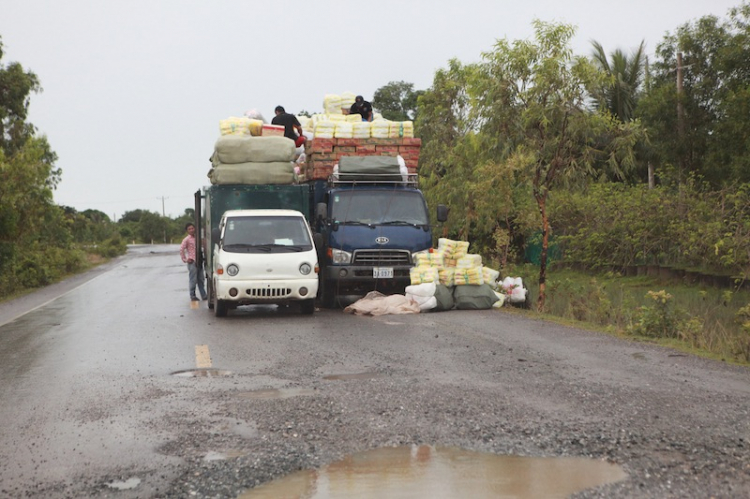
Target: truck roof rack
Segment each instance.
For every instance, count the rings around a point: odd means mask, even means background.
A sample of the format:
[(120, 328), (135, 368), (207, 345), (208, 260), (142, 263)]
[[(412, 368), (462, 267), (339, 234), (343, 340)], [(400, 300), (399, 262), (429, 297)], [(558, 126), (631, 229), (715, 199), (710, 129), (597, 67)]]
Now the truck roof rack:
[(330, 186), (348, 185), (388, 185), (418, 187), (418, 174), (414, 173), (404, 174), (395, 174), (349, 173), (339, 174), (333, 174), (328, 177), (328, 182)]

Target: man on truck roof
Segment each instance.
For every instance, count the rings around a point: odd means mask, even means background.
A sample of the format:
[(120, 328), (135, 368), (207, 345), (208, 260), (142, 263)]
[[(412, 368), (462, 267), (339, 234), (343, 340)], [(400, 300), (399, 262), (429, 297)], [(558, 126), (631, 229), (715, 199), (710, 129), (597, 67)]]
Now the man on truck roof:
[[(285, 129), (284, 136), (294, 141), (295, 143), (295, 147), (299, 147), (306, 142), (306, 138), (303, 134), (303, 130), (299, 121), (296, 116), (295, 116), (286, 112), (283, 106), (276, 106), (275, 111), (276, 116), (272, 120), (272, 125), (283, 125)], [(295, 133), (295, 128), (299, 134)]]

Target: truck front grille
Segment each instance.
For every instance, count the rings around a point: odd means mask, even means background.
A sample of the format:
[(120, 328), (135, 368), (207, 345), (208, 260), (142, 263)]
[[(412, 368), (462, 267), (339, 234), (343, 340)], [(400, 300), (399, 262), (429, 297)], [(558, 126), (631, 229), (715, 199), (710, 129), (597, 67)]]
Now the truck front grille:
[(381, 266), (388, 266), (411, 265), (411, 256), (409, 251), (401, 250), (356, 250), (353, 256), (353, 265)]
[(246, 293), (248, 297), (257, 299), (272, 298), (283, 298), (291, 296), (292, 292), (291, 288), (267, 288), (252, 288), (246, 289)]

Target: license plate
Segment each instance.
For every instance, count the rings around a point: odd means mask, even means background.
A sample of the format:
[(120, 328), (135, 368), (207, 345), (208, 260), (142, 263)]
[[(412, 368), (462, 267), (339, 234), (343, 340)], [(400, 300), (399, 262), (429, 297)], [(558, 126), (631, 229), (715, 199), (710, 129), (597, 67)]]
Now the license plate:
[(394, 278), (393, 268), (389, 268), (373, 267), (373, 278)]

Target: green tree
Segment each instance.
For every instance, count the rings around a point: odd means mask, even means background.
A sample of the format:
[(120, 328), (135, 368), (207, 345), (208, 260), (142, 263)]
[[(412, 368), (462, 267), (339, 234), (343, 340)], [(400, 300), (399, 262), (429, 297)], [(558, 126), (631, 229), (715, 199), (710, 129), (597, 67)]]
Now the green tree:
[(613, 51), (608, 58), (602, 45), (595, 40), (592, 44), (594, 48), (592, 56), (595, 63), (609, 78), (603, 87), (594, 93), (594, 98), (598, 108), (607, 110), (621, 121), (627, 123), (635, 118), (635, 112), (645, 73), (645, 41), (642, 41), (638, 48), (629, 56), (620, 49)]
[[(38, 92), (42, 90), (37, 77), (32, 71), (26, 71), (18, 62), (11, 62), (6, 66), (0, 65), (0, 147), (5, 153), (7, 157), (11, 157), (22, 148), (28, 139), (34, 135), (35, 127), (26, 121), (31, 93)], [(2, 40), (0, 36), (0, 62), (4, 56)]]
[(417, 116), (417, 102), (419, 97), (425, 91), (414, 91), (414, 84), (401, 81), (392, 81), (375, 91), (372, 103), (373, 107), (379, 111), (385, 119), (393, 121), (405, 121), (416, 120)]
[[(703, 176), (715, 186), (721, 186), (735, 181), (750, 182), (750, 123), (747, 119), (750, 106), (750, 60), (747, 56), (747, 45), (750, 38), (750, 5), (744, 2), (741, 6), (730, 10), (728, 19), (706, 16), (678, 27), (673, 33), (669, 33), (657, 47), (655, 61), (651, 68), (649, 89), (640, 102), (637, 111), (648, 131), (662, 171), (671, 164), (677, 167), (679, 181), (685, 181), (691, 172)], [(676, 91), (678, 74), (682, 76), (682, 93)], [(678, 72), (678, 55), (682, 55), (681, 71)], [(683, 110), (682, 115), (678, 116), (678, 103)]]
[(557, 186), (589, 174), (597, 162), (606, 160), (612, 171), (619, 173), (633, 165), (633, 147), (640, 134), (636, 123), (623, 124), (609, 114), (590, 109), (588, 103), (592, 90), (602, 88), (604, 75), (585, 57), (574, 57), (569, 45), (576, 28), (569, 25), (546, 23), (538, 20), (533, 22), (535, 35), (533, 40), (518, 40), (512, 43), (499, 39), (492, 52), (484, 54), (484, 61), (472, 83), (471, 95), (476, 99), (476, 112), (479, 119), (480, 133), (490, 138), (487, 147), (493, 149), (499, 160), (495, 162), (495, 168), (513, 170), (518, 178), (530, 186), (540, 217), (542, 246), (539, 279), (538, 309), (543, 310), (546, 297), (546, 271), (550, 229), (547, 213), (547, 202), (550, 192)]
[(165, 242), (168, 228), (167, 219), (157, 213), (143, 210), (138, 225), (139, 234), (143, 242), (147, 243), (156, 242), (156, 243)]

